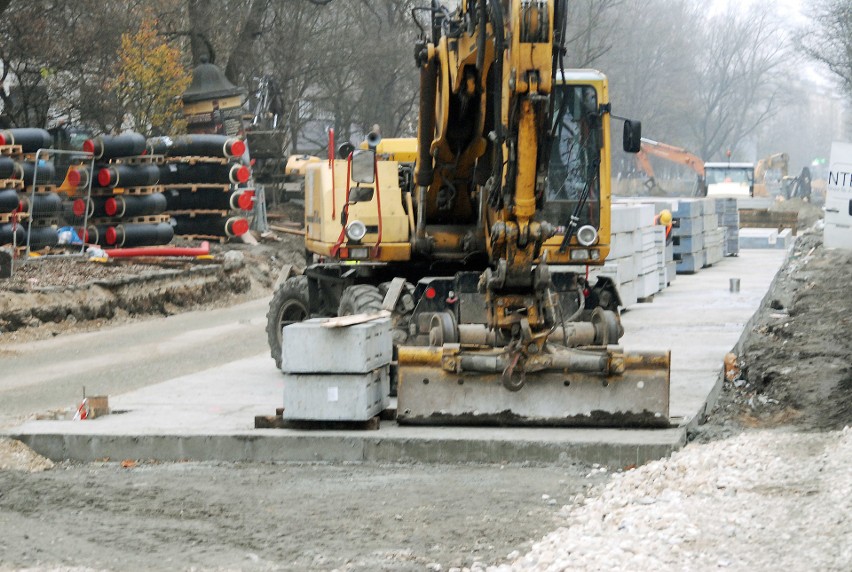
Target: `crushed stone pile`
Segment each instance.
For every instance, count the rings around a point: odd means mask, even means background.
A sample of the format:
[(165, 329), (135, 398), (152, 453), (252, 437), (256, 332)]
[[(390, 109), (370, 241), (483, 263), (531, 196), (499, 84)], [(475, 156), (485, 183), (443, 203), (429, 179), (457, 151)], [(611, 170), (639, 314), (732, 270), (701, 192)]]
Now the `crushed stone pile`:
[(39, 455), (27, 446), (21, 442), (13, 439), (5, 438), (0, 437), (0, 471), (12, 471), (39, 472), (51, 469), (54, 465), (52, 461)]
[(576, 498), (574, 504), (563, 507), (566, 525), (546, 536), (525, 555), (510, 554), (510, 563), (486, 568), (488, 572), (506, 572), (518, 570), (552, 571), (621, 570), (645, 571), (678, 570), (847, 570), (852, 558), (852, 529), (847, 521), (852, 510), (852, 429), (808, 434), (768, 430), (743, 433), (731, 439), (691, 446), (663, 460), (652, 462), (629, 472), (614, 474), (611, 481), (586, 499)]

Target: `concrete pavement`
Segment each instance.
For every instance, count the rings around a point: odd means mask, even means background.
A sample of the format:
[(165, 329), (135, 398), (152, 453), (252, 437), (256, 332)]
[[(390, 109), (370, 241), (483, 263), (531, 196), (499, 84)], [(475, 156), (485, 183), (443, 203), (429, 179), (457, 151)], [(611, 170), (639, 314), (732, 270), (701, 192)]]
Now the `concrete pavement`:
[[(779, 250), (746, 250), (694, 275), (680, 275), (650, 303), (634, 305), (622, 315), (626, 333), (621, 342), (626, 351), (672, 349), (671, 411), (676, 427), (660, 430), (437, 427), (403, 427), (384, 421), (378, 431), (305, 431), (285, 429), (253, 430), (254, 415), (271, 415), (282, 400), (282, 380), (264, 346), (257, 355), (132, 391), (109, 397), (113, 415), (89, 421), (30, 421), (7, 432), (51, 459), (132, 459), (291, 462), (385, 462), (408, 461), (448, 463), (469, 462), (503, 463), (510, 462), (563, 463), (583, 461), (619, 468), (640, 464), (669, 454), (685, 444), (688, 425), (695, 423), (721, 387), (722, 357), (736, 345), (742, 332), (764, 296), (787, 252)], [(729, 278), (740, 278), (740, 292), (729, 292)]]

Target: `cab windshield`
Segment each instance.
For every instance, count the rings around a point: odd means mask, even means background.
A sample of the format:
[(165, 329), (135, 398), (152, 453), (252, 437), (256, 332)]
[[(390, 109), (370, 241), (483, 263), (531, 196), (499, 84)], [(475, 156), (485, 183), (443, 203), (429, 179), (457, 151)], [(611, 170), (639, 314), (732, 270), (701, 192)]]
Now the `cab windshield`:
[(706, 169), (705, 175), (707, 184), (737, 183), (738, 184), (751, 184), (753, 174), (750, 169), (734, 168), (714, 168), (710, 169)]
[(579, 226), (590, 224), (599, 229), (600, 203), (600, 165), (603, 137), (602, 124), (598, 110), (598, 100), (595, 88), (589, 85), (554, 85), (554, 114), (552, 128), (553, 136), (547, 184), (540, 218), (557, 225), (565, 225), (575, 210), (583, 194), (587, 192), (587, 197), (579, 214)]

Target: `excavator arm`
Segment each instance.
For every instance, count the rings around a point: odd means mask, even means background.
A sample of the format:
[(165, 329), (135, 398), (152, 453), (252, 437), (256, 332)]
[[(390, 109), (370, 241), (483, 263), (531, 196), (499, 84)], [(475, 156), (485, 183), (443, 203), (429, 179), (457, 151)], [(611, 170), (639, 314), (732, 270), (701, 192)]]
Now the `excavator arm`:
[(704, 161), (696, 155), (685, 149), (645, 138), (641, 138), (641, 151), (636, 156), (636, 160), (641, 170), (649, 176), (650, 186), (656, 189), (657, 185), (654, 176), (654, 172), (649, 160), (649, 156), (655, 156), (671, 162), (687, 166), (696, 173), (698, 180), (698, 188), (695, 194), (699, 196), (706, 195), (706, 185)]

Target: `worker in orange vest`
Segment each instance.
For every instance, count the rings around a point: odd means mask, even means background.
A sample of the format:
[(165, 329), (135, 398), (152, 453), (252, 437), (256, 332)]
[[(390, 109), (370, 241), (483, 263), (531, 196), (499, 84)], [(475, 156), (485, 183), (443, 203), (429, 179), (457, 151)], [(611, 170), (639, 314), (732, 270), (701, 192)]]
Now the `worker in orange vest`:
[(668, 209), (664, 209), (654, 217), (654, 225), (661, 225), (665, 226), (665, 231), (666, 243), (669, 244), (673, 241), (672, 234), (673, 218), (671, 213)]

